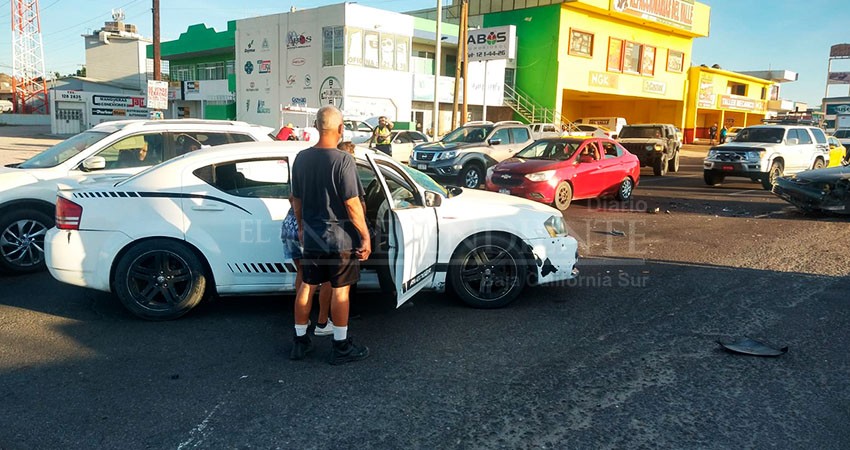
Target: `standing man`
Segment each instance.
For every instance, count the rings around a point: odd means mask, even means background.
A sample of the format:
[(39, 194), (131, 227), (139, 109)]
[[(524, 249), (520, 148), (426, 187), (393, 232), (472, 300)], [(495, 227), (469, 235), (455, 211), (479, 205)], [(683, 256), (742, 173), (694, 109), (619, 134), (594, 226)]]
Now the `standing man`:
[(715, 143), (715, 139), (717, 135), (717, 123), (715, 123), (709, 128), (710, 145), (714, 145)]
[(394, 124), (385, 116), (380, 116), (379, 119), (378, 126), (373, 130), (373, 134), (369, 141), (370, 145), (374, 144), (375, 148), (389, 156), (392, 156), (391, 139), (391, 132)]
[(292, 169), (292, 207), (296, 217), (303, 246), (301, 287), (296, 294), (294, 309), (295, 337), (290, 359), (299, 360), (312, 350), (312, 344), (307, 334), (308, 320), (312, 304), (311, 300), (317, 286), (328, 282), (332, 288), (331, 313), (334, 321), (331, 363), (335, 365), (365, 359), (369, 354), (368, 347), (355, 345), (348, 335), (349, 303), (349, 287), (359, 280), (359, 262), (367, 260), (371, 252), (371, 243), (360, 198), (361, 190), (353, 156), (336, 148), (344, 129), (341, 112), (333, 106), (329, 105), (318, 109), (316, 120), (319, 138), (315, 147), (302, 151), (295, 160)]

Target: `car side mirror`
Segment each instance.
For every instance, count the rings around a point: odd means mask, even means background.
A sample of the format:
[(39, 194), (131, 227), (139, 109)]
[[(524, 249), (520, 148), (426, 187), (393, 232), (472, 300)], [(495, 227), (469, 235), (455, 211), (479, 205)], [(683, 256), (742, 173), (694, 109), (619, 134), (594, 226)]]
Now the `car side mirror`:
[(425, 191), (424, 197), (425, 201), (425, 205), (428, 207), (438, 207), (441, 205), (442, 197), (441, 195), (435, 192), (429, 191)]
[(492, 139), (488, 141), (489, 145), (499, 145), (502, 143), (501, 139)]
[(93, 156), (86, 159), (82, 162), (82, 166), (85, 171), (92, 171), (105, 169), (106, 165), (106, 161), (104, 157), (100, 156)]

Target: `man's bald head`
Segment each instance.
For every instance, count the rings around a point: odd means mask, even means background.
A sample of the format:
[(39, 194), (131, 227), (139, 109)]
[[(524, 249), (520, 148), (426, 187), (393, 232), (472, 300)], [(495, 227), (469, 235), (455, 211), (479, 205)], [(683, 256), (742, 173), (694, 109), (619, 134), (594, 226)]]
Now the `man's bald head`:
[(342, 114), (339, 109), (332, 105), (326, 105), (319, 109), (316, 116), (316, 128), (322, 133), (328, 130), (337, 130), (342, 123)]

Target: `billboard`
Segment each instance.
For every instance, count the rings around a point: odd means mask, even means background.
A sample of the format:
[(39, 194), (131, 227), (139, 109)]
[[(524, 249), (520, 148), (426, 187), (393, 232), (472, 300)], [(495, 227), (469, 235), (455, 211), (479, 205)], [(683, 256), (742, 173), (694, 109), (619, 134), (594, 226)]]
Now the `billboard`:
[(469, 30), (467, 34), (467, 52), (469, 61), (479, 61), (512, 59), (516, 59), (516, 27), (512, 25), (496, 27), (484, 28), (474, 30)]

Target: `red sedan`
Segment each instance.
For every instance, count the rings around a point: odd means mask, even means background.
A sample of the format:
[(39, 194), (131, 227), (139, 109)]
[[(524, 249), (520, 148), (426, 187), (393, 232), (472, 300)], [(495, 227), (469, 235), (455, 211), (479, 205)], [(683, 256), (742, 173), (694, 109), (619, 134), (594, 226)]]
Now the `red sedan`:
[(584, 199), (612, 195), (622, 201), (628, 200), (639, 181), (640, 165), (638, 158), (612, 139), (570, 137), (538, 140), (519, 152), (515, 156), (496, 165), (489, 170), (486, 179), (486, 189), (522, 197), (552, 205), (562, 211), (567, 209), (573, 199)]

